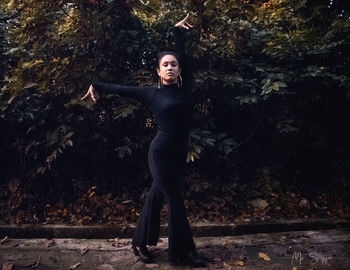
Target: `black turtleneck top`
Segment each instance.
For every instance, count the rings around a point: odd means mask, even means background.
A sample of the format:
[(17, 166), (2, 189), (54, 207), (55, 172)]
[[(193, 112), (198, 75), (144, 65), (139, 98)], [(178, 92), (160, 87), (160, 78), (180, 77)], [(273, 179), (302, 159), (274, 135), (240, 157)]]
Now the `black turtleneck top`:
[(165, 135), (166, 138), (180, 142), (187, 143), (187, 139), (189, 128), (190, 119), (193, 107), (193, 103), (191, 95), (192, 79), (192, 74), (191, 69), (185, 54), (185, 36), (184, 29), (180, 28), (174, 27), (175, 46), (174, 50), (179, 56), (183, 86), (179, 88), (177, 84), (163, 85), (159, 88), (153, 87), (144, 87), (128, 86), (119, 84), (98, 82), (91, 83), (98, 92), (105, 92), (133, 98), (143, 102), (150, 106), (151, 109), (155, 115), (158, 125), (158, 134)]

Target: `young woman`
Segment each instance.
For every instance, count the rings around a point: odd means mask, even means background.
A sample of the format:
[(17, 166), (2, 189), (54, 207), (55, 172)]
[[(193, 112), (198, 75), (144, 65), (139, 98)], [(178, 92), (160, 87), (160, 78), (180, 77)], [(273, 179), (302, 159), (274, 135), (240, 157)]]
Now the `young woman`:
[(193, 102), (191, 97), (192, 75), (188, 61), (185, 54), (185, 31), (193, 27), (188, 21), (189, 13), (185, 18), (176, 24), (173, 29), (175, 40), (175, 52), (162, 52), (158, 54), (158, 65), (157, 72), (159, 76), (158, 88), (154, 87), (135, 87), (116, 84), (98, 82), (92, 83), (82, 100), (91, 97), (94, 103), (98, 100), (98, 91), (112, 93), (137, 99), (148, 104), (154, 113), (158, 123), (158, 130), (150, 145), (148, 156), (149, 168), (153, 178), (152, 185), (142, 210), (132, 242), (134, 254), (143, 262), (147, 263), (152, 261), (152, 256), (145, 245), (156, 245), (159, 239), (160, 221), (160, 212), (164, 199), (168, 205), (168, 226), (169, 260), (173, 265), (180, 261), (194, 267), (200, 267), (206, 264), (196, 250), (187, 218), (186, 211), (181, 193), (181, 186), (184, 181), (189, 127), (189, 121), (193, 107)]

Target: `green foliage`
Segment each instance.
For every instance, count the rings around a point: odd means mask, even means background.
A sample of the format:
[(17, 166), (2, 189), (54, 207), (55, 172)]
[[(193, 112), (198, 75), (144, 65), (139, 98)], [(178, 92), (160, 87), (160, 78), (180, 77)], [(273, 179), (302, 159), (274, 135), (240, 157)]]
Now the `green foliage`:
[[(42, 1), (33, 0), (29, 1), (7, 1), (6, 12), (14, 18), (10, 24), (11, 47), (7, 53), (9, 60), (13, 64), (5, 75), (5, 84), (2, 90), (0, 115), (9, 130), (4, 135), (9, 142), (3, 150), (9, 153), (15, 148), (16, 154), (12, 155), (13, 161), (20, 162), (20, 169), (16, 173), (22, 177), (35, 177), (53, 170), (55, 163), (58, 167), (63, 166), (71, 157), (84, 155), (84, 144), (104, 143), (106, 134), (99, 134), (98, 129), (107, 121), (111, 126), (115, 120), (133, 115), (134, 111), (142, 109), (139, 104), (128, 103), (120, 99), (118, 104), (113, 103), (105, 108), (96, 106), (97, 114), (87, 113), (86, 109), (93, 110), (91, 104), (80, 103), (80, 96), (88, 87), (89, 83), (98, 79), (109, 80), (124, 77), (137, 80), (143, 75), (133, 71), (137, 66), (130, 66), (131, 61), (142, 66), (140, 47), (144, 45), (144, 32), (140, 24), (132, 18), (128, 6), (122, 3), (109, 3), (105, 1), (88, 2), (80, 1), (64, 1), (64, 5), (52, 0), (46, 5)], [(95, 159), (102, 158), (107, 154), (100, 152)], [(111, 118), (106, 120), (106, 108)], [(136, 147), (146, 148), (145, 146), (135, 143)], [(80, 148), (67, 151), (75, 145)], [(106, 146), (104, 153), (108, 151), (108, 143)], [(115, 146), (119, 143), (114, 142), (111, 147)], [(91, 148), (87, 151), (98, 151)], [(132, 127), (129, 123), (125, 128)], [(76, 165), (82, 164), (75, 160)], [(119, 142), (123, 138), (116, 138)], [(104, 129), (109, 128), (107, 123)], [(153, 78), (149, 77), (148, 83)], [(73, 165), (71, 170), (75, 170)]]

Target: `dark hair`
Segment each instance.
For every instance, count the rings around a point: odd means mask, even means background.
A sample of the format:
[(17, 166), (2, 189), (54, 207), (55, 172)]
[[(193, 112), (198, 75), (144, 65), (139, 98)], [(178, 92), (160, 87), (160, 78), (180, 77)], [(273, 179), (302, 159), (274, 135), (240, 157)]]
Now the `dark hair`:
[(180, 67), (181, 67), (180, 62), (180, 58), (178, 54), (174, 52), (168, 51), (162, 51), (164, 52), (159, 52), (157, 58), (158, 62), (158, 66), (159, 68), (159, 64), (162, 58), (166, 55), (172, 55), (176, 58), (178, 62)]

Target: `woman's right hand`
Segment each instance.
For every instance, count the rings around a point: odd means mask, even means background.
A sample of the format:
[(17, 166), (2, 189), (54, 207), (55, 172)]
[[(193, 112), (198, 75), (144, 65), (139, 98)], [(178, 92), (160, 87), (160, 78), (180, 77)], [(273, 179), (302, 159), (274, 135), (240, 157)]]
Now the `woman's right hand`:
[(187, 13), (186, 17), (182, 20), (175, 24), (175, 27), (184, 28), (187, 30), (188, 30), (194, 26), (192, 25), (187, 21), (189, 17), (189, 13)]
[(83, 100), (89, 97), (89, 95), (95, 104), (99, 99), (99, 96), (97, 92), (91, 84), (87, 92), (81, 99), (82, 100)]

